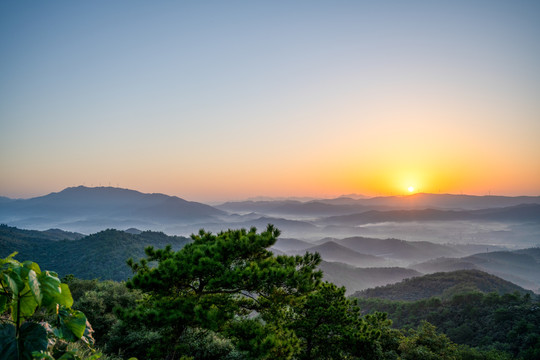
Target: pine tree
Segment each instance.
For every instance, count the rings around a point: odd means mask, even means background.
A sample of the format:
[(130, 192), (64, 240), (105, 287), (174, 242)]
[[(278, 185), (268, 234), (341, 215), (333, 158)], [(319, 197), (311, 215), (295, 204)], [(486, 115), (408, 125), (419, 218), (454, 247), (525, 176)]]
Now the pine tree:
[[(149, 295), (146, 301), (135, 309), (128, 309), (123, 312), (123, 318), (141, 322), (150, 327), (159, 328), (163, 336), (162, 347), (158, 343), (154, 350), (155, 354), (164, 358), (172, 354), (182, 353), (182, 343), (178, 340), (188, 328), (202, 328), (226, 335), (242, 350), (247, 352), (250, 358), (261, 359), (272, 357), (289, 358), (297, 351), (298, 341), (292, 331), (286, 329), (281, 323), (284, 314), (318, 286), (322, 274), (316, 268), (320, 261), (319, 255), (307, 253), (303, 256), (275, 256), (267, 249), (274, 244), (280, 232), (270, 224), (265, 231), (258, 234), (255, 228), (225, 231), (216, 235), (202, 230), (192, 237), (192, 242), (177, 252), (173, 252), (170, 247), (158, 250), (150, 247), (146, 249), (147, 258), (137, 263), (128, 261), (135, 274), (127, 283), (127, 287), (140, 289)], [(152, 262), (158, 262), (155, 267), (148, 266)]]

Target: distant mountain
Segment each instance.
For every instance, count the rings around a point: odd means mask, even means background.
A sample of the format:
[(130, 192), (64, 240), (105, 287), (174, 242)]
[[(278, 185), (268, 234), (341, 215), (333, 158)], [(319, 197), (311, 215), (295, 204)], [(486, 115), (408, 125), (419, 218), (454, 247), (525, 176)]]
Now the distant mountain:
[(298, 197), (294, 196), (286, 197), (282, 197), (262, 196), (258, 196), (254, 197), (250, 197), (244, 201), (297, 201), (304, 202), (317, 200), (317, 198), (313, 197)]
[(432, 221), (451, 221), (464, 220), (471, 221), (475, 220), (535, 222), (540, 224), (540, 204), (522, 204), (516, 206), (475, 210), (441, 210), (433, 209), (411, 210), (402, 210), (380, 211), (374, 210), (356, 214), (345, 215), (328, 217), (322, 220), (323, 224), (359, 225), (372, 223), (391, 222)]
[[(85, 236), (85, 235), (79, 233), (69, 232), (58, 229), (50, 229), (43, 231), (31, 230), (27, 230), (19, 229), (15, 227), (11, 227), (1, 223), (0, 228), (0, 239), (5, 241), (7, 239), (16, 239), (22, 241), (32, 241), (47, 240), (51, 241), (68, 240), (79, 240)], [(0, 245), (2, 244), (0, 241)]]
[(170, 243), (174, 250), (178, 250), (191, 240), (184, 237), (168, 236), (160, 232), (154, 232), (146, 231), (136, 235), (116, 230), (107, 230), (75, 240), (58, 240), (52, 233), (29, 230), (23, 230), (3, 225), (0, 228), (0, 259), (14, 252), (18, 252), (16, 259), (20, 261), (31, 260), (38, 263), (42, 269), (55, 271), (61, 276), (72, 274), (79, 278), (88, 279), (98, 278), (103, 280), (108, 279), (120, 281), (125, 280), (131, 276), (131, 271), (125, 261), (131, 257), (137, 260), (144, 257), (144, 248), (151, 245), (161, 249)]
[(533, 248), (523, 249), (512, 251), (516, 254), (521, 254), (530, 256), (538, 262), (540, 263), (540, 247), (535, 247)]
[(377, 286), (382, 286), (388, 284), (395, 283), (407, 278), (421, 275), (421, 273), (411, 269), (396, 267), (381, 267), (361, 268), (337, 262), (332, 262), (322, 261), (318, 268), (324, 272), (323, 279), (339, 286), (345, 286), (347, 290), (346, 294), (353, 294), (354, 292)]
[(246, 200), (248, 201), (228, 202), (224, 203), (215, 207), (224, 211), (243, 213), (255, 212), (266, 213), (278, 207), (291, 204), (302, 204), (302, 201), (292, 200)]
[(340, 262), (359, 267), (368, 267), (383, 266), (387, 264), (387, 261), (383, 258), (372, 255), (368, 255), (357, 252), (332, 241), (329, 241), (322, 244), (306, 249), (300, 252), (308, 251), (312, 253), (316, 252), (320, 254), (323, 260), (330, 262)]
[(410, 268), (424, 273), (448, 272), (462, 270), (471, 270), (473, 269), (480, 270), (480, 267), (475, 264), (474, 263), (461, 258), (451, 258), (442, 257), (433, 259), (417, 264), (410, 266)]
[(480, 253), (460, 258), (440, 258), (417, 264), (411, 267), (411, 268), (424, 273), (463, 269), (478, 269), (490, 273), (528, 289), (535, 291), (540, 291), (540, 248), (531, 248), (514, 251), (501, 251)]
[(350, 199), (356, 200), (363, 199), (367, 199), (371, 197), (362, 194), (352, 193), (348, 194), (341, 195), (340, 197), (334, 199), (330, 199), (331, 201), (335, 200)]
[(142, 231), (136, 228), (131, 228), (124, 230), (126, 233), (137, 235), (138, 235), (142, 233)]
[(540, 196), (519, 196), (515, 197), (503, 196), (476, 196), (470, 195), (440, 194), (418, 193), (413, 195), (399, 196), (377, 197), (368, 199), (358, 200), (359, 204), (370, 207), (383, 207), (397, 209), (424, 209), (428, 208), (437, 209), (450, 209), (473, 210), (498, 207), (505, 207), (516, 206), (522, 204), (540, 204)]
[(244, 213), (255, 212), (275, 216), (317, 217), (337, 215), (349, 214), (368, 209), (358, 204), (355, 200), (349, 199), (351, 201), (345, 200), (316, 200), (304, 202), (291, 200), (273, 201), (255, 201), (229, 202), (216, 206), (219, 209), (231, 212)]
[(261, 217), (253, 220), (249, 220), (239, 224), (243, 227), (248, 228), (253, 225), (259, 229), (264, 229), (268, 224), (272, 224), (282, 231), (286, 230), (290, 232), (302, 233), (303, 232), (310, 232), (316, 230), (316, 226), (308, 222), (295, 220), (291, 220), (282, 218), (265, 217)]
[(285, 253), (293, 251), (303, 250), (308, 248), (313, 247), (314, 244), (309, 242), (296, 239), (292, 238), (279, 238), (276, 242), (273, 247)]
[(362, 207), (356, 204), (349, 204), (345, 201), (338, 201), (329, 203), (325, 201), (309, 201), (311, 202), (299, 203), (293, 203), (283, 204), (272, 208), (272, 212), (276, 214), (317, 217), (332, 215), (340, 215), (353, 213), (364, 207)]
[[(414, 195), (402, 196), (393, 196), (366, 198), (345, 196), (334, 199), (323, 199), (307, 201), (283, 200), (250, 201), (228, 202), (217, 206), (217, 208), (227, 211), (240, 213), (255, 212), (271, 215), (321, 216), (333, 216), (362, 213), (371, 210), (419, 210), (423, 209), (446, 210), (479, 210), (484, 209), (516, 206), (524, 204), (540, 204), (540, 196), (521, 196), (517, 197), (497, 196), (480, 196), (445, 194), (431, 194), (419, 193)], [(438, 216), (433, 213), (427, 216)]]
[(109, 227), (133, 227), (158, 228), (164, 224), (175, 223), (191, 223), (195, 221), (207, 221), (225, 213), (208, 205), (189, 201), (177, 197), (160, 194), (146, 194), (132, 190), (109, 187), (96, 187), (92, 188), (79, 186), (43, 196), (24, 200), (17, 200), (0, 203), (0, 222), (21, 227), (43, 228), (56, 227), (67, 229), (88, 230), (92, 231)]
[(85, 236), (85, 235), (75, 232), (70, 232), (59, 229), (49, 229), (42, 232), (51, 239), (62, 240), (79, 240)]
[(430, 259), (443, 256), (458, 256), (463, 254), (463, 253), (449, 246), (437, 244), (425, 241), (419, 241), (415, 242), (396, 239), (382, 239), (359, 237), (351, 237), (339, 240), (333, 240), (337, 243), (360, 253), (389, 258), (410, 261), (417, 261)]
[(289, 237), (301, 237), (307, 234), (312, 234), (318, 231), (318, 227), (306, 221), (293, 220), (263, 216), (255, 217), (249, 215), (246, 220), (241, 217), (231, 220), (232, 216), (221, 216), (213, 221), (201, 222), (196, 222), (192, 224), (182, 225), (183, 224), (167, 226), (163, 230), (169, 233), (182, 234), (189, 234), (196, 233), (201, 229), (217, 233), (227, 229), (235, 229), (244, 228), (248, 229), (252, 227), (262, 230), (266, 228), (268, 224), (273, 224), (280, 230), (283, 235)]
[(453, 294), (460, 293), (466, 291), (478, 291), (486, 293), (495, 292), (500, 294), (518, 292), (522, 294), (533, 292), (524, 289), (517, 285), (493, 275), (477, 270), (460, 270), (452, 272), (442, 272), (406, 279), (398, 283), (356, 292), (353, 296), (361, 298), (375, 298), (391, 300), (403, 300), (412, 301), (434, 297), (449, 297)]

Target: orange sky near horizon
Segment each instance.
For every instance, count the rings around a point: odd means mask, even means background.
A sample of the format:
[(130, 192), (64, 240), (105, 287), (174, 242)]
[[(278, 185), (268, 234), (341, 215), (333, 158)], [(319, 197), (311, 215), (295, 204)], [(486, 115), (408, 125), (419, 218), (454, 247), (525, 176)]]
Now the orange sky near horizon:
[(196, 201), (215, 202), (261, 196), (332, 197), (354, 193), (370, 196), (408, 194), (411, 185), (415, 192), (487, 195), (540, 195), (540, 3), (535, 1), (510, 2), (499, 0), (440, 4), (419, 1), (378, 3), (341, 1), (333, 3), (291, 2), (254, 3), (245, 1), (196, 3), (96, 2), (88, 3), (0, 4), (0, 129), (0, 196), (23, 198), (43, 195), (72, 186), (117, 186), (149, 193), (158, 192)]

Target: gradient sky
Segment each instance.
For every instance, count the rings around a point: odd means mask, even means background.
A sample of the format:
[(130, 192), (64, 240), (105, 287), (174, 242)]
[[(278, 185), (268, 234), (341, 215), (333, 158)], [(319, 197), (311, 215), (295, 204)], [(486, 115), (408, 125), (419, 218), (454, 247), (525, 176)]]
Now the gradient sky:
[(255, 196), (334, 196), (350, 193), (373, 195), (405, 194), (410, 185), (423, 192), (516, 195), (540, 195), (540, 1), (194, 1), (1, 1), (0, 11), (0, 195), (12, 197), (38, 196), (70, 186), (118, 186), (146, 192), (159, 192), (199, 201), (239, 199)]

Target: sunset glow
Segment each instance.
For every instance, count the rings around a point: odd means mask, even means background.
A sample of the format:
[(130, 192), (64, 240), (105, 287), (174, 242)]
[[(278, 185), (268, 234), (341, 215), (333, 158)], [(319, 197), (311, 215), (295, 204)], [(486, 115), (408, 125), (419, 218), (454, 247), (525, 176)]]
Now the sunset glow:
[(298, 196), (331, 197), (354, 193), (368, 196), (409, 194), (414, 192), (519, 195), (540, 195), (540, 66), (540, 1), (511, 2), (503, 1), (431, 3), (427, 2), (328, 2), (324, 3), (284, 2), (187, 3), (103, 2), (44, 2), (46, 3), (5, 2), (0, 5), (0, 84), (0, 196), (25, 197), (41, 195), (70, 186), (117, 186), (147, 192), (160, 192), (196, 201), (217, 201), (262, 196)]

